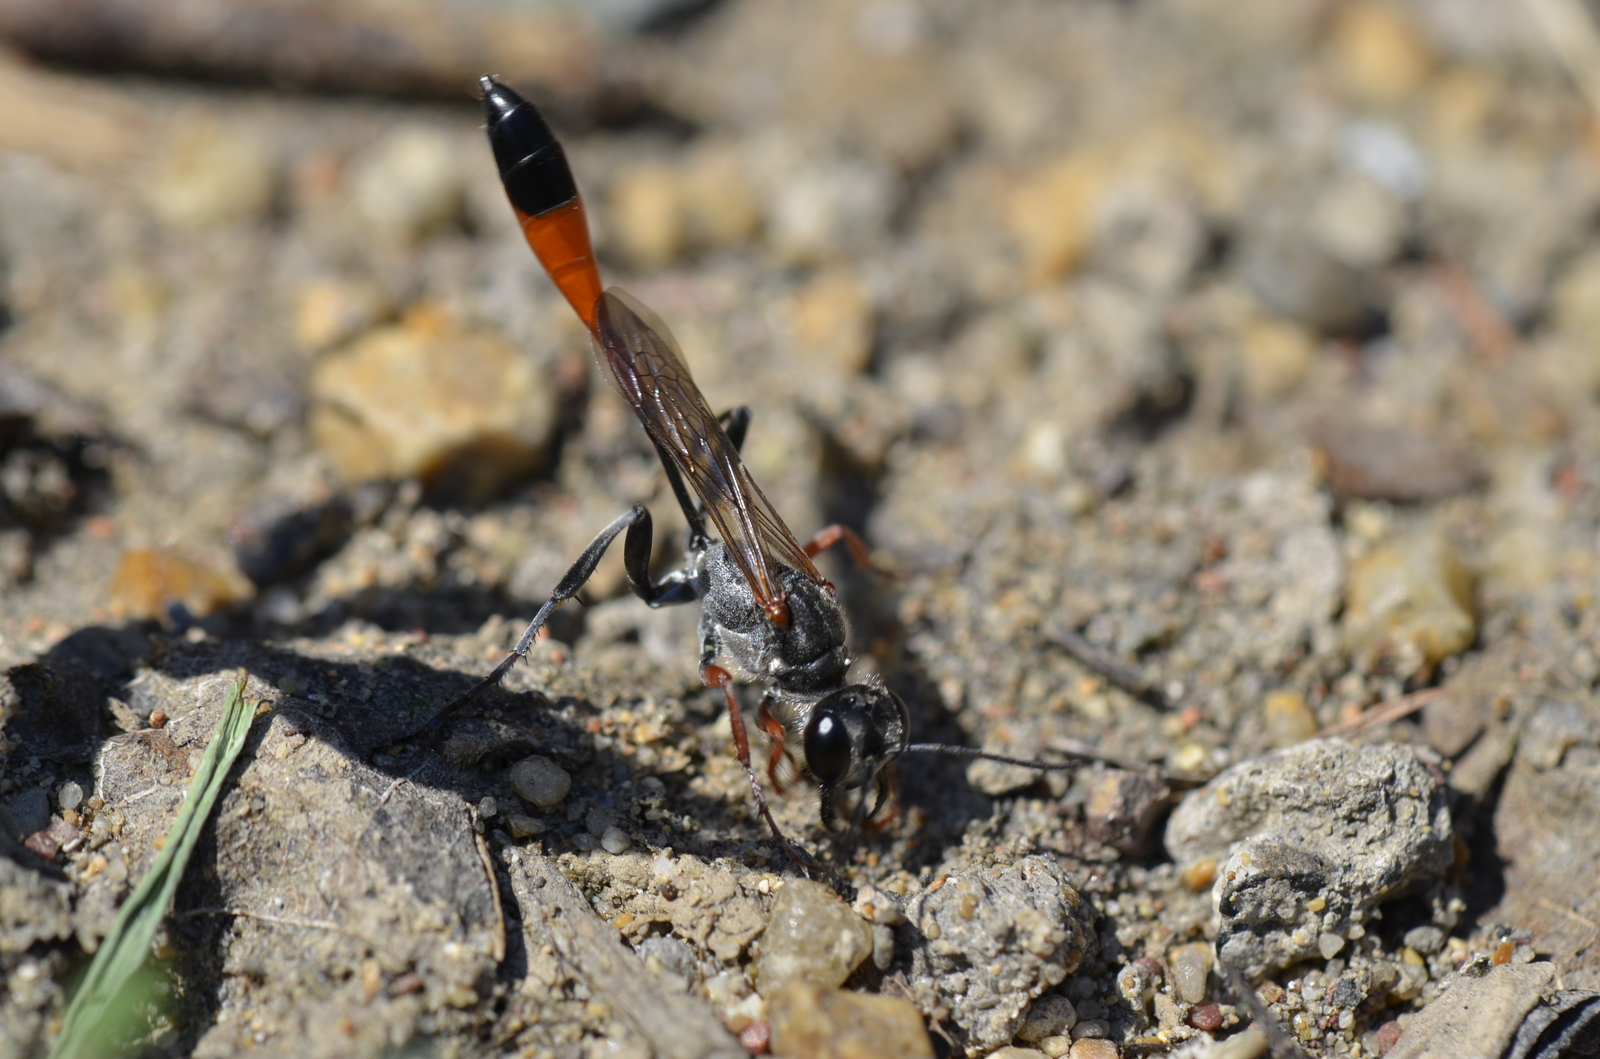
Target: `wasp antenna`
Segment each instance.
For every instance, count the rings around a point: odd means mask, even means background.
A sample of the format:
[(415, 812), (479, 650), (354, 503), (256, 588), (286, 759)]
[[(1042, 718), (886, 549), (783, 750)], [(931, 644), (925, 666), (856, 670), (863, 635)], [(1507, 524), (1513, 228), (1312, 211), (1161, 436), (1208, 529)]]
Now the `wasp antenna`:
[(1043, 771), (1062, 771), (1075, 769), (1100, 758), (1085, 754), (1081, 759), (1063, 762), (1049, 762), (1017, 758), (984, 751), (974, 748), (943, 744), (911, 744), (902, 749), (901, 754), (918, 753), (939, 754), (948, 756), (988, 760)]
[(488, 75), (480, 79), (486, 114), (486, 129), (504, 188), (526, 239), (548, 274), (592, 332), (595, 328), (601, 285), (591, 244), (584, 207), (564, 151), (537, 108), (518, 93)]

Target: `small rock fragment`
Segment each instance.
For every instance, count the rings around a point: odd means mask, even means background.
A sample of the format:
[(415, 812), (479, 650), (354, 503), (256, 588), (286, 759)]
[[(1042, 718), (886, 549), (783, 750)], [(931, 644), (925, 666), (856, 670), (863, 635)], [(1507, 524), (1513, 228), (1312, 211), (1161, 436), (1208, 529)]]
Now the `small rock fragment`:
[(110, 587), (110, 608), (113, 614), (131, 617), (156, 617), (165, 615), (172, 604), (179, 604), (195, 616), (204, 616), (249, 596), (249, 589), (236, 575), (230, 576), (198, 560), (184, 557), (165, 549), (130, 549), (123, 553)]
[(1400, 671), (1411, 672), (1468, 648), (1477, 634), (1473, 606), (1473, 578), (1451, 543), (1438, 531), (1409, 535), (1376, 548), (1352, 564), (1347, 587), (1346, 631), (1356, 646), (1372, 652), (1395, 652)]
[(1292, 691), (1283, 691), (1268, 694), (1262, 706), (1263, 721), (1269, 740), (1274, 747), (1290, 746), (1310, 738), (1318, 731), (1317, 720), (1307, 704), (1303, 695)]
[(317, 445), (346, 481), (417, 477), (433, 492), (470, 501), (486, 500), (507, 483), (532, 471), (542, 460), (556, 423), (555, 393), (536, 365), (497, 333), (459, 329), (428, 312), (414, 311), (403, 324), (371, 331), (351, 345), (324, 357), (311, 373), (311, 432)]
[(81, 785), (74, 781), (68, 781), (57, 790), (57, 806), (64, 811), (76, 810), (83, 802), (83, 791)]
[(524, 800), (542, 808), (547, 808), (561, 802), (571, 790), (571, 777), (567, 772), (548, 758), (535, 755), (524, 759), (512, 767), (508, 780), (515, 793)]
[(1016, 1037), (1027, 1042), (1037, 1043), (1048, 1037), (1060, 1036), (1069, 1033), (1076, 1023), (1077, 1017), (1075, 1007), (1067, 997), (1056, 994), (1048, 994), (1037, 998), (1029, 1008), (1024, 1020), (1016, 1033)]
[(965, 1048), (993, 1049), (1013, 1040), (1029, 1002), (1076, 971), (1094, 937), (1086, 907), (1053, 858), (1031, 855), (1003, 868), (976, 868), (952, 874), (939, 889), (918, 893), (908, 902), (907, 917), (925, 939), (913, 952), (911, 980), (915, 1002), (925, 1011), (946, 1008)]
[(504, 822), (512, 838), (519, 839), (538, 836), (546, 832), (547, 826), (541, 819), (518, 813), (511, 813), (506, 815)]
[(1211, 945), (1200, 941), (1176, 947), (1171, 953), (1169, 959), (1174, 991), (1179, 1000), (1189, 1004), (1200, 1004), (1208, 993), (1208, 982), (1214, 955)]
[(1128, 856), (1138, 856), (1147, 848), (1157, 819), (1170, 803), (1171, 790), (1159, 781), (1138, 773), (1109, 768), (1091, 777), (1085, 803), (1085, 819), (1088, 832), (1095, 839)]
[(1313, 740), (1236, 765), (1184, 798), (1169, 820), (1166, 837), (1167, 852), (1180, 862), (1204, 855), (1228, 855), (1212, 891), (1218, 924), (1218, 957), (1252, 977), (1312, 956), (1352, 935), (1375, 907), (1437, 876), (1451, 864), (1453, 832), (1446, 789), (1429, 766), (1429, 752), (1403, 746), (1355, 747), (1338, 740)]
[(294, 335), (299, 345), (308, 352), (317, 353), (347, 341), (386, 318), (393, 309), (382, 291), (373, 284), (347, 280), (323, 279), (308, 283), (300, 292), (295, 308)]
[(607, 827), (600, 838), (601, 847), (613, 855), (624, 853), (631, 847), (631, 838), (620, 828), (613, 825)]
[(839, 986), (873, 951), (871, 928), (824, 885), (802, 879), (790, 879), (780, 891), (770, 921), (762, 937), (760, 955), (756, 963), (758, 990), (770, 999), (775, 992), (790, 982), (804, 982), (827, 988)]
[(1341, 422), (1324, 425), (1314, 432), (1314, 441), (1327, 463), (1328, 480), (1334, 491), (1344, 496), (1401, 503), (1418, 503), (1450, 496), (1473, 488), (1482, 479), (1480, 470), (1463, 447), (1449, 439), (1403, 427)]
[(1188, 1023), (1195, 1028), (1208, 1031), (1214, 1031), (1221, 1027), (1223, 1016), (1220, 1005), (1212, 1000), (1196, 1004), (1187, 1017)]
[(1084, 1038), (1074, 1042), (1069, 1055), (1069, 1059), (1118, 1059), (1119, 1051), (1116, 1045), (1108, 1040), (1092, 1038)]
[(935, 1054), (919, 1013), (909, 1001), (896, 997), (820, 988), (814, 984), (791, 982), (768, 998), (772, 1054), (789, 1059), (880, 1059), (886, 1055), (912, 1059), (932, 1059)]
[(1524, 1024), (1543, 1004), (1556, 976), (1553, 965), (1546, 963), (1497, 965), (1479, 978), (1461, 974), (1445, 992), (1412, 1017), (1401, 1037), (1387, 1053), (1388, 1059), (1438, 1059), (1449, 1056), (1497, 1056), (1528, 1053), (1509, 1049)]

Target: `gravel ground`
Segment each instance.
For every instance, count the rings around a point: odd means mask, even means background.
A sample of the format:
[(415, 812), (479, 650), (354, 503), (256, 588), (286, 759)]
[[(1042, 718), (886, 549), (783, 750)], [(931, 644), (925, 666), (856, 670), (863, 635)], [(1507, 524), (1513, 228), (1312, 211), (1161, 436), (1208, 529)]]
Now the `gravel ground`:
[[(1600, 123), (1584, 97), (1600, 37), (1574, 0), (986, 2), (923, 0), (571, 5), (89, 3), (63, 18), (41, 3), (0, 10), (0, 309), (0, 1057), (33, 1055), (55, 1032), (68, 986), (164, 835), (236, 674), (267, 704), (159, 943), (148, 1055), (422, 1055), (1124, 1055), (1591, 1055), (1600, 1029), (1600, 563)], [(683, 525), (644, 434), (592, 365), (581, 328), (528, 254), (498, 186), (472, 85), (488, 69), (548, 107), (586, 196), (604, 270), (670, 323), (711, 406), (752, 408), (747, 463), (799, 537), (838, 521), (867, 538), (875, 569), (824, 559), (851, 616), (857, 674), (878, 673), (911, 704), (913, 737), (1032, 757), (1092, 747), (1104, 761), (1068, 774), (920, 759), (897, 768), (898, 813), (862, 834), (825, 834), (813, 790), (789, 768), (776, 819), (837, 874), (832, 888), (802, 879), (756, 817), (720, 697), (699, 687), (694, 609), (650, 611), (627, 594), (618, 554), (483, 706), (428, 730), (433, 712), (495, 664), (585, 542), (633, 502), (649, 503), (668, 542)]]

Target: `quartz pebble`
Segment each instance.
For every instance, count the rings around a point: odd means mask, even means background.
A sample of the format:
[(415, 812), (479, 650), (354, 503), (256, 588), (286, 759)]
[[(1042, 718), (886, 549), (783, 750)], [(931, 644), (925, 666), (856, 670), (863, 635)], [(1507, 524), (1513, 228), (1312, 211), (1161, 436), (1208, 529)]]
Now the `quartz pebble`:
[(511, 768), (510, 784), (517, 795), (529, 803), (545, 808), (558, 804), (567, 796), (571, 787), (571, 778), (567, 772), (548, 758), (535, 755), (524, 759)]
[(1069, 1054), (1069, 1059), (1118, 1059), (1119, 1051), (1116, 1045), (1108, 1040), (1093, 1038), (1085, 1038), (1074, 1042)]
[(1173, 986), (1178, 999), (1189, 1004), (1197, 1004), (1205, 999), (1208, 987), (1208, 978), (1213, 962), (1213, 951), (1210, 945), (1205, 943), (1192, 943), (1174, 948), (1169, 957)]
[(600, 838), (601, 847), (607, 852), (613, 854), (620, 854), (627, 851), (631, 845), (631, 839), (622, 829), (613, 825), (606, 828)]
[(805, 879), (790, 879), (779, 892), (770, 921), (761, 938), (761, 951), (756, 963), (758, 988), (764, 997), (792, 982), (804, 982), (827, 988), (839, 986), (873, 951), (872, 933), (868, 925), (825, 886)]
[[(799, 1059), (879, 1059), (884, 1055), (910, 1059), (932, 1059), (935, 1053), (918, 1010), (904, 998), (820, 988), (806, 982), (791, 982), (769, 996), (772, 1055)], [(794, 879), (784, 889), (797, 885)]]
[(57, 794), (57, 806), (64, 811), (76, 810), (83, 801), (83, 791), (81, 785), (74, 781), (68, 781), (59, 788)]

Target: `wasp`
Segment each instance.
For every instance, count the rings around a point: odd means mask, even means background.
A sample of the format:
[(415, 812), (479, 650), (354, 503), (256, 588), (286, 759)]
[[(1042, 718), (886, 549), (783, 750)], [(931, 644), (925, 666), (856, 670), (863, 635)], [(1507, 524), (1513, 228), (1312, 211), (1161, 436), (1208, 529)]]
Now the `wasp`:
[(642, 425), (659, 456), (669, 484), (689, 527), (683, 566), (659, 578), (652, 577), (653, 522), (645, 506), (635, 505), (602, 530), (573, 563), (502, 663), (440, 715), (463, 706), (496, 685), (530, 648), (552, 610), (577, 595), (617, 536), (624, 535), (624, 567), (631, 592), (651, 608), (699, 602), (700, 679), (725, 695), (737, 757), (747, 773), (758, 809), (784, 852), (808, 875), (820, 869), (815, 861), (788, 841), (774, 820), (754, 767), (735, 684), (742, 680), (766, 685), (756, 718), (773, 743), (767, 770), (772, 780), (786, 744), (799, 742), (805, 770), (818, 784), (822, 825), (835, 830), (839, 792), (873, 790), (870, 812), (864, 796), (857, 800), (857, 823), (875, 817), (889, 794), (889, 763), (910, 753), (956, 754), (1045, 769), (1070, 768), (1080, 764), (1024, 761), (956, 746), (910, 743), (908, 705), (877, 676), (849, 683), (848, 623), (835, 589), (812, 561), (821, 552), (843, 542), (863, 566), (867, 547), (848, 527), (829, 526), (801, 545), (750, 475), (739, 454), (751, 417), (743, 407), (721, 416), (713, 413), (690, 375), (681, 349), (666, 326), (652, 311), (619, 288), (602, 289), (581, 197), (562, 148), (536, 107), (510, 88), (487, 76), (481, 79), (489, 140), (508, 199), (531, 249), (589, 331), (597, 358)]

